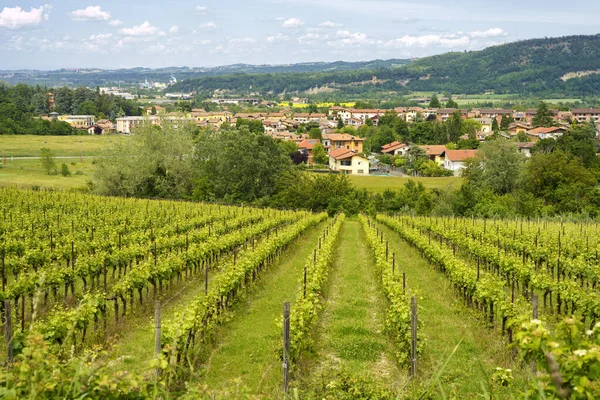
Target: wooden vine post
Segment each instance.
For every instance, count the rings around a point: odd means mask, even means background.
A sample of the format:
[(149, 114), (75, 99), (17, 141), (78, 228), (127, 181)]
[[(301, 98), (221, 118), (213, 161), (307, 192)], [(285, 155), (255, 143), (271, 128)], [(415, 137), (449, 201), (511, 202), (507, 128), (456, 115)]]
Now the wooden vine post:
[(13, 358), (12, 323), (12, 313), (11, 304), (10, 300), (5, 300), (4, 304), (5, 308), (6, 323), (5, 324), (5, 334), (7, 353), (7, 362), (11, 362)]
[[(161, 301), (155, 301), (155, 347), (154, 351), (156, 358), (160, 355), (162, 351), (161, 342)], [(160, 365), (156, 370), (156, 374), (157, 380), (161, 373)]]
[(418, 319), (417, 312), (417, 301), (416, 296), (412, 296), (411, 299), (411, 355), (410, 353), (411, 363), (410, 374), (411, 378), (416, 377), (417, 371), (417, 323)]
[(289, 366), (289, 360), (290, 338), (290, 302), (284, 302), (283, 315), (283, 380), (283, 390), (286, 395), (288, 392)]

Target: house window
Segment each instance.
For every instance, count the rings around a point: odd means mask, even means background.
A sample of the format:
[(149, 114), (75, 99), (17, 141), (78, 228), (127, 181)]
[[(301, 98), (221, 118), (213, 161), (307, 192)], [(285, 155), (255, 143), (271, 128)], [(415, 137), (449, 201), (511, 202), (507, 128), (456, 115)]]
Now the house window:
[(351, 160), (343, 160), (339, 163), (343, 166), (351, 166)]
[(364, 174), (364, 170), (357, 170), (357, 174)]

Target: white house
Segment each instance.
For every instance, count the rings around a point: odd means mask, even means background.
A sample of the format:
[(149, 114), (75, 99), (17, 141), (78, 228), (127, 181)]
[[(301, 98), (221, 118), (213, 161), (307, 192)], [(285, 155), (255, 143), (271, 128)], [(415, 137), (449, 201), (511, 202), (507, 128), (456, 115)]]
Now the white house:
[(410, 148), (410, 146), (406, 144), (395, 141), (393, 142), (382, 146), (382, 153), (385, 154), (389, 154), (393, 156), (399, 155), (403, 156), (406, 155)]
[(445, 150), (441, 155), (444, 160), (444, 166), (445, 168), (454, 172), (454, 175), (459, 175), (464, 167), (464, 163), (467, 159), (477, 157), (477, 150)]
[(531, 150), (532, 148), (535, 144), (531, 142), (517, 142), (516, 145), (519, 153), (520, 153), (524, 154), (527, 158), (531, 157)]
[(130, 134), (135, 126), (142, 124), (149, 123), (155, 125), (160, 125), (160, 118), (157, 116), (150, 116), (146, 117), (138, 116), (128, 116), (130, 117), (117, 118), (116, 121), (117, 128), (117, 132), (126, 134)]
[(370, 164), (367, 158), (360, 155), (355, 151), (343, 148), (339, 148), (329, 152), (329, 168), (334, 171), (339, 171), (342, 173), (356, 175), (368, 175)]
[(471, 118), (475, 121), (479, 122), (481, 125), (481, 131), (487, 133), (492, 131), (493, 119), (491, 118)]

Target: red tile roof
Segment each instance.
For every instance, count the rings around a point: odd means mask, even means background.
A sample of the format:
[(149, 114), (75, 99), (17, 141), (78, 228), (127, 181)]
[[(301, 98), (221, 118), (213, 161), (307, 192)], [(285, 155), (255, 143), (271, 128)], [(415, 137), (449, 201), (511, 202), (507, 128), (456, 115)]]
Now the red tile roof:
[(358, 156), (362, 157), (356, 152), (355, 151), (343, 148), (339, 148), (329, 152), (329, 156), (333, 157), (334, 159), (339, 160), (350, 158), (354, 156)]
[(419, 147), (425, 150), (429, 156), (441, 155), (444, 152), (448, 150), (445, 145), (423, 145)]
[(319, 139), (304, 139), (303, 141), (299, 143), (298, 147), (310, 150), (312, 150), (317, 143), (321, 143)]
[(451, 161), (463, 161), (469, 158), (473, 158), (477, 156), (477, 150), (447, 150), (442, 154), (446, 157), (445, 158)]
[(385, 153), (392, 152), (397, 149), (408, 146), (406, 145), (408, 144), (401, 143), (397, 141), (390, 143), (383, 146), (382, 147), (382, 153)]

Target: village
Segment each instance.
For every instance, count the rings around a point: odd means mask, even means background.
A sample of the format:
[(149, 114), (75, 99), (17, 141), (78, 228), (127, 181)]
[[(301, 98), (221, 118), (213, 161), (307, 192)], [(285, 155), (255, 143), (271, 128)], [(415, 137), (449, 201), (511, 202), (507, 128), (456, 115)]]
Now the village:
[[(475, 134), (475, 140), (484, 142), (494, 135), (514, 140), (518, 150), (527, 157), (531, 157), (531, 148), (541, 139), (555, 139), (567, 132), (572, 122), (596, 124), (596, 132), (600, 131), (600, 109), (573, 109), (569, 111), (550, 110), (555, 126), (534, 128), (533, 123), (537, 110), (533, 109), (522, 111), (502, 109), (473, 109), (402, 107), (391, 109), (360, 109), (349, 107), (333, 106), (328, 108), (326, 113), (308, 113), (286, 108), (275, 111), (231, 112), (226, 109), (228, 104), (273, 107), (274, 103), (262, 102), (256, 98), (233, 99), (211, 99), (224, 110), (207, 112), (203, 109), (192, 109), (189, 113), (169, 112), (160, 105), (145, 107), (143, 116), (128, 116), (117, 118), (115, 123), (107, 119), (96, 120), (95, 115), (60, 115), (54, 112), (43, 118), (65, 121), (75, 128), (87, 131), (89, 135), (116, 134), (132, 134), (140, 124), (160, 125), (164, 120), (174, 125), (194, 123), (200, 128), (220, 129), (224, 124), (234, 126), (240, 121), (258, 121), (266, 135), (278, 140), (293, 142), (304, 156), (302, 161), (309, 165), (324, 164), (332, 171), (355, 175), (367, 175), (393, 172), (379, 162), (378, 155), (406, 156), (411, 148), (411, 144), (393, 141), (367, 154), (363, 146), (365, 139), (355, 134), (344, 133), (339, 128), (343, 126), (358, 128), (364, 125), (377, 126), (381, 118), (388, 113), (395, 114), (410, 124), (420, 120), (444, 123), (455, 114), (460, 114), (461, 119), (478, 122), (479, 129)], [(457, 176), (463, 168), (465, 160), (477, 156), (477, 149), (457, 149), (444, 145), (420, 145), (430, 160)], [(324, 148), (328, 161), (315, 159), (313, 152), (315, 146)], [(313, 137), (302, 128), (306, 123), (320, 130), (319, 137)], [(504, 117), (511, 121), (505, 129), (499, 130)], [(460, 138), (467, 141), (467, 134)]]

